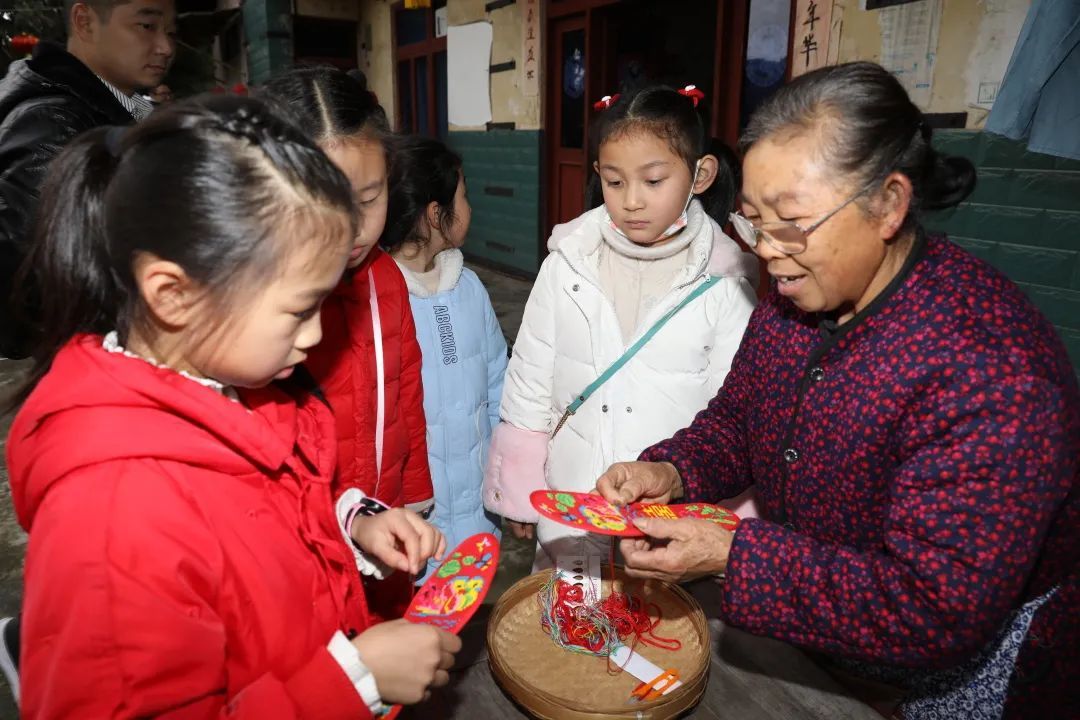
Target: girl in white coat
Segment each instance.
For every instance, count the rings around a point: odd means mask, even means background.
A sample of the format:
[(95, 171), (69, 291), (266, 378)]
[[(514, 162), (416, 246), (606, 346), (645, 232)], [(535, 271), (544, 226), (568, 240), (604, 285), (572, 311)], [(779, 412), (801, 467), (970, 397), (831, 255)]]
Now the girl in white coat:
[[(602, 190), (602, 204), (552, 232), (549, 251), (531, 292), (506, 375), (500, 411), (501, 422), (494, 432), (485, 478), (484, 501), (488, 509), (507, 518), (517, 537), (532, 537), (538, 518), (529, 501), (530, 492), (542, 488), (586, 492), (612, 463), (636, 459), (640, 451), (689, 424), (717, 392), (728, 370), (755, 303), (756, 260), (722, 232), (715, 219), (726, 220), (734, 197), (734, 169), (707, 151), (708, 136), (696, 107), (702, 93), (691, 86), (683, 90), (652, 86), (627, 97), (604, 98), (596, 107), (604, 110), (593, 133), (594, 183)], [(552, 567), (560, 556), (607, 554), (608, 543), (540, 518), (536, 568)], [(607, 377), (590, 395), (585, 389), (602, 377)], [(572, 406), (584, 393), (588, 399)]]

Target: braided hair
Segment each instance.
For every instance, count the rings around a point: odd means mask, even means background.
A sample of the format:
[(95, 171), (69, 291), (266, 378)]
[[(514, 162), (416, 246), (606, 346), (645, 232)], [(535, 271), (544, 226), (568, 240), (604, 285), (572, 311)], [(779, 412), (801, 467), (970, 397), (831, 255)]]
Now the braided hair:
[(287, 255), (296, 250), (298, 236), (308, 243), (330, 243), (354, 231), (353, 195), (347, 179), (313, 142), (258, 100), (235, 96), (207, 96), (171, 105), (133, 128), (98, 128), (73, 141), (53, 162), (43, 187), (36, 241), (20, 280), (24, 286), (38, 288), (39, 338), (30, 379), (14, 402), (24, 397), (48, 369), (55, 354), (74, 334), (118, 332), (122, 344), (134, 325), (147, 320), (132, 264), (142, 254), (176, 263), (224, 312), (250, 295), (250, 290), (285, 271)]

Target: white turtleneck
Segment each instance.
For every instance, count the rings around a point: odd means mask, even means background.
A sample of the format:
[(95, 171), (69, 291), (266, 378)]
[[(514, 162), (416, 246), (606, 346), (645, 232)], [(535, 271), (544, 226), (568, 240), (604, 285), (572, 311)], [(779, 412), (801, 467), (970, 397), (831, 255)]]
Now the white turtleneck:
[(681, 232), (659, 245), (645, 246), (637, 245), (619, 233), (606, 222), (601, 222), (601, 231), (604, 242), (598, 245), (598, 274), (602, 291), (613, 303), (624, 342), (629, 342), (639, 329), (642, 322), (669, 291), (676, 277), (689, 261), (690, 245), (708, 219), (699, 202), (693, 201), (688, 208), (688, 224)]

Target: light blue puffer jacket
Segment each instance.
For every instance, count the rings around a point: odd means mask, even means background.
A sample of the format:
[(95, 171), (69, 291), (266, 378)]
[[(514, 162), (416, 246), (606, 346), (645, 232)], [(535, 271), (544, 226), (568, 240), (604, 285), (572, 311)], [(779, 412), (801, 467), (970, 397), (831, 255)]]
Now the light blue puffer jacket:
[[(503, 380), (507, 365), (507, 346), (487, 292), (477, 275), (463, 266), (463, 254), (457, 249), (442, 252), (434, 258), (439, 274), (438, 290), (432, 294), (409, 269), (399, 264), (408, 286), (417, 335), (422, 353), (422, 375), (429, 459), (436, 503), (430, 521), (446, 536), (448, 550), (478, 531), (498, 533), (500, 519), (485, 510), (481, 492), (491, 432), (498, 423)], [(438, 565), (431, 562), (427, 575)]]

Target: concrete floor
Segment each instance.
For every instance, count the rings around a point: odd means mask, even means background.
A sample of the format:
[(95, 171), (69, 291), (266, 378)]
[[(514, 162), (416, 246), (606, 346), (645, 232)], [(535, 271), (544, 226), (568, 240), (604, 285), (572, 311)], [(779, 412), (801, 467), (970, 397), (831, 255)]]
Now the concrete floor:
[[(525, 305), (532, 283), (527, 281), (475, 265), (469, 264), (487, 288), (508, 345), (511, 349), (517, 335)], [(492, 589), (484, 602), (492, 603), (513, 583), (530, 573), (535, 553), (535, 542), (518, 540), (505, 527), (501, 545), (501, 557), (499, 567)]]
[[(0, 464), (0, 618), (18, 612), (22, 599), (22, 570), (27, 538), (16, 520), (10, 497), (5, 453)], [(530, 282), (471, 265), (487, 287), (509, 345), (516, 336), (525, 304), (531, 286)], [(491, 602), (515, 581), (529, 572), (533, 558), (534, 545), (514, 540), (510, 533), (503, 537), (502, 558), (493, 591), (487, 600)], [(0, 359), (0, 401), (19, 381), (27, 364)], [(0, 720), (15, 720), (17, 711), (4, 681), (0, 675)], [(3, 416), (0, 420), (0, 453), (4, 450), (11, 418)]]

